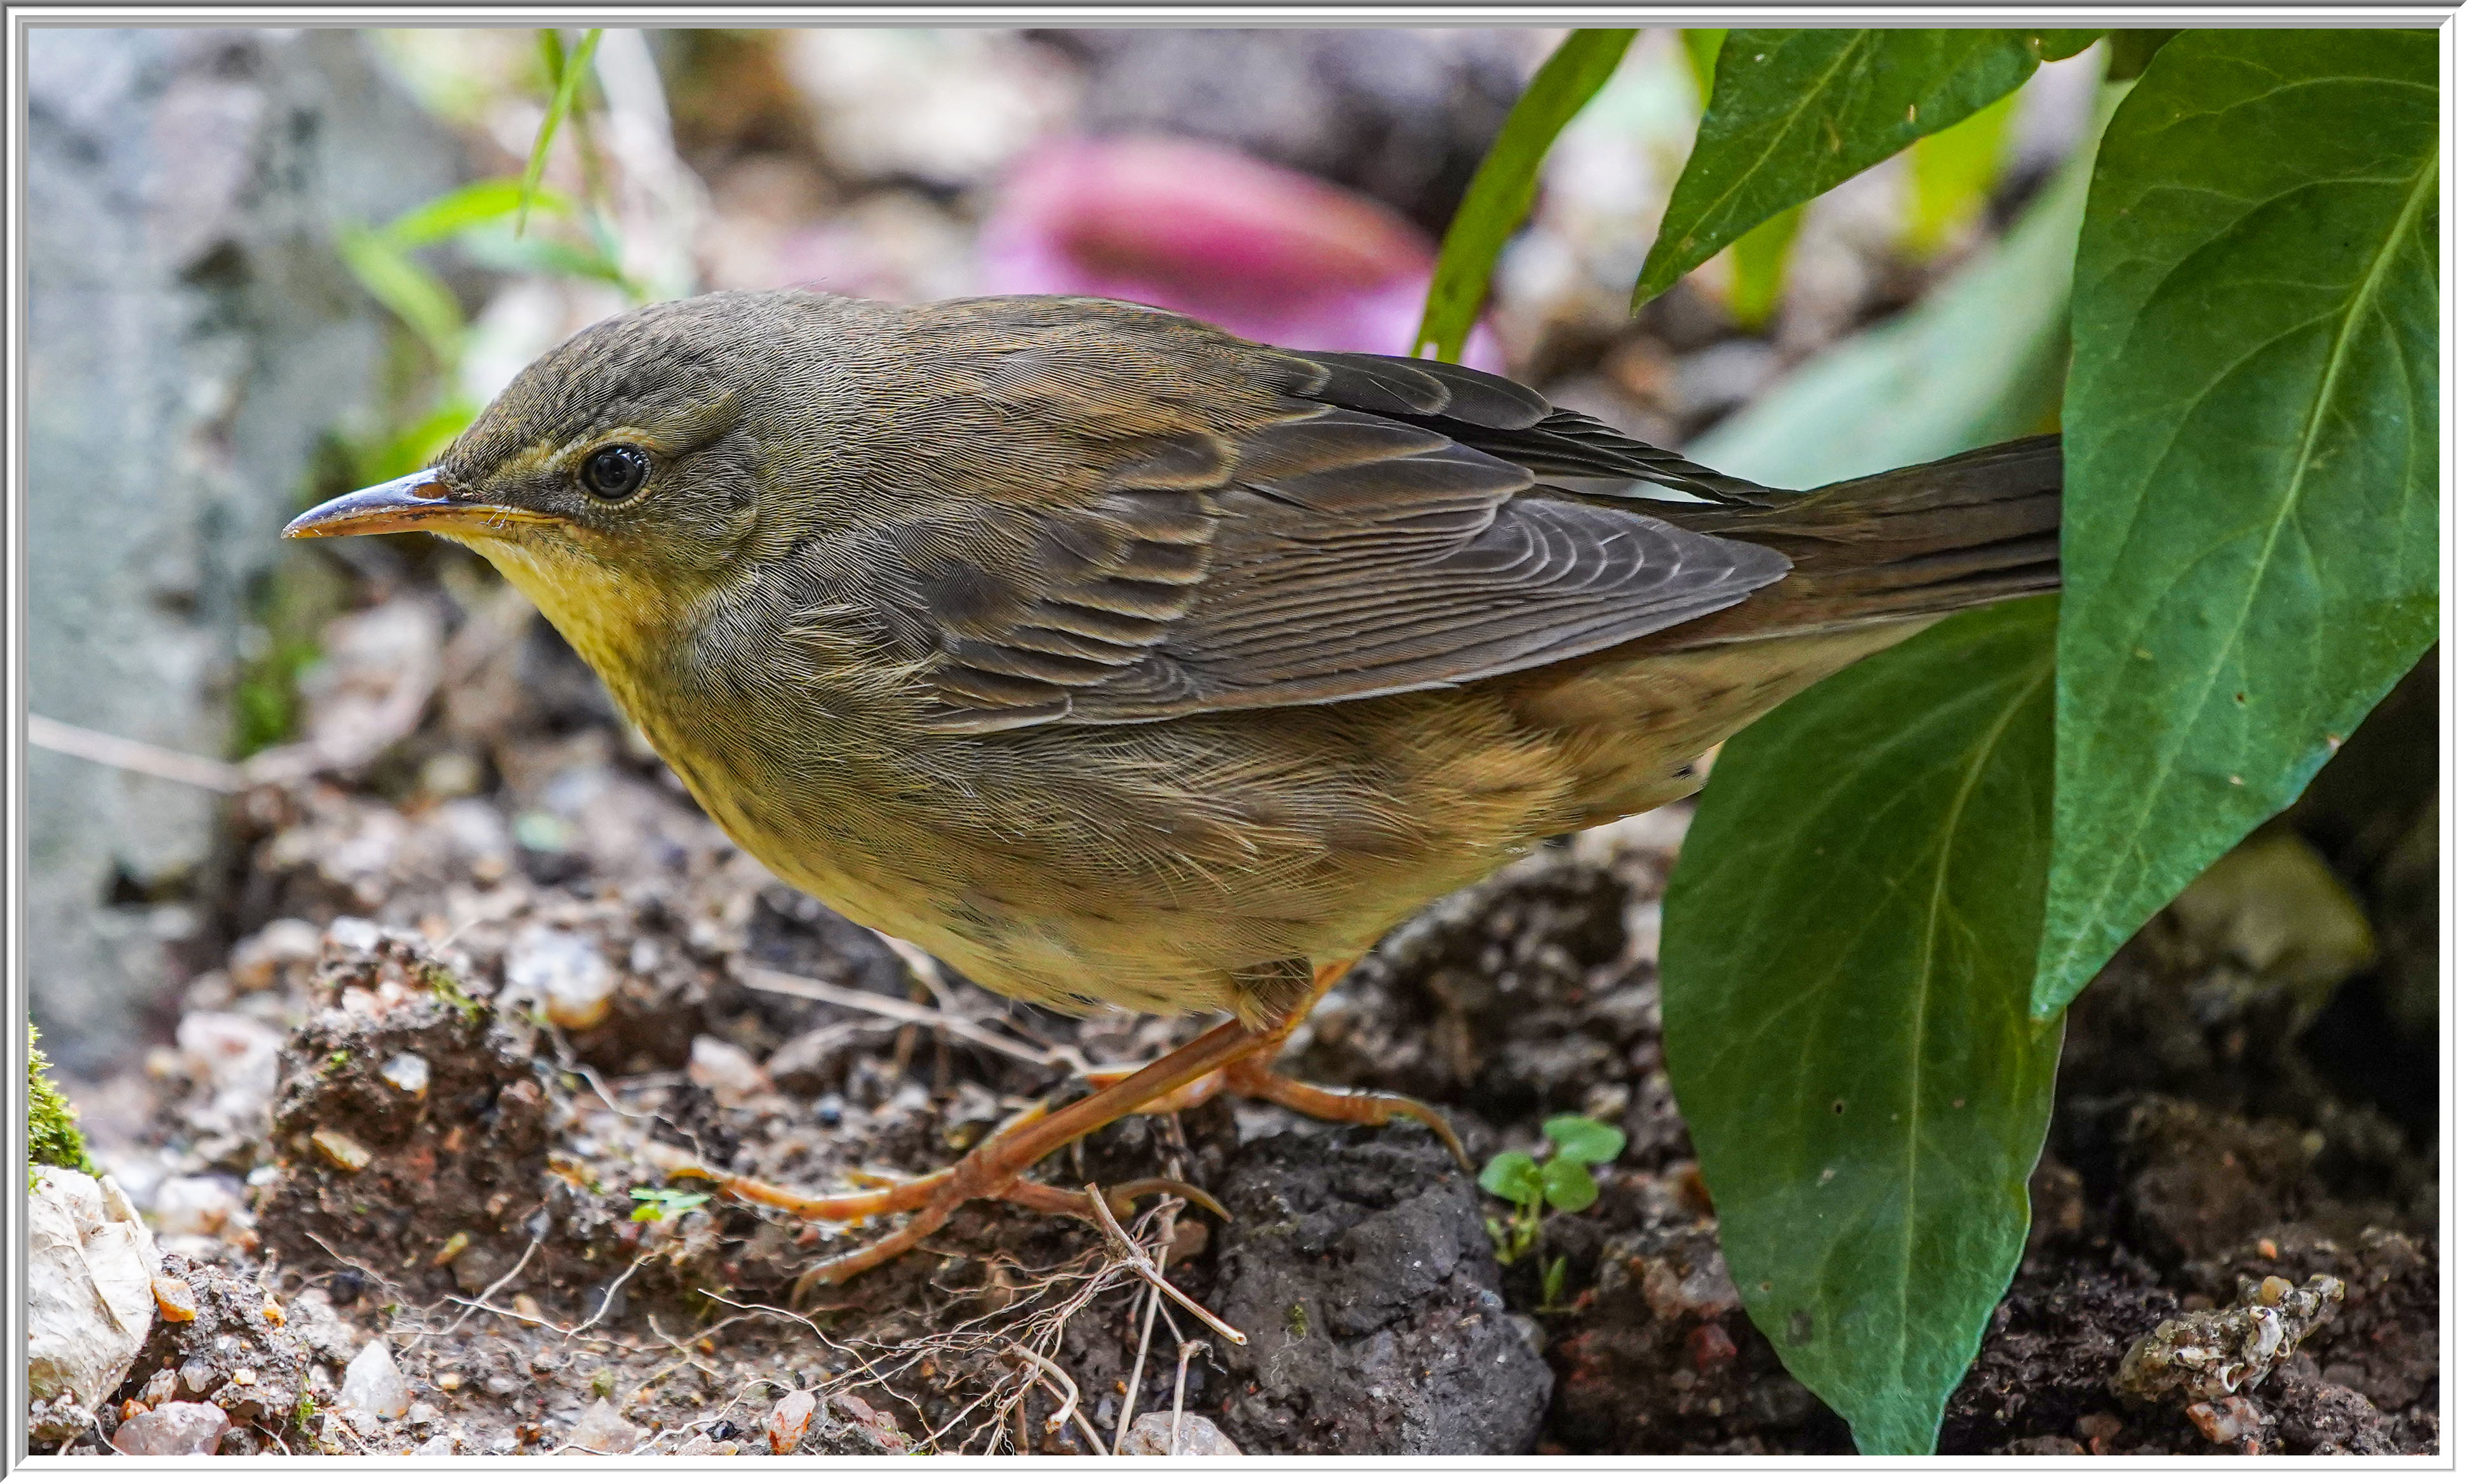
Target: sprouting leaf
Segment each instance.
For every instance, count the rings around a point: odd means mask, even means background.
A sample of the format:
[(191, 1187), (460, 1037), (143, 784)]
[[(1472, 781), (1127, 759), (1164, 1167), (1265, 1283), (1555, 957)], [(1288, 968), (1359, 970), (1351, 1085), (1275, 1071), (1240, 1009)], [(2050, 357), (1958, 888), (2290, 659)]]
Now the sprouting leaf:
[(2019, 86), (2044, 59), (2070, 55), (2098, 37), (2096, 32), (1898, 29), (1894, 30), (1731, 30), (1724, 38), (1706, 114), (1637, 283), (1634, 302), (1640, 306), (1755, 226), (1890, 156), (1916, 139), (1957, 122)]
[(447, 286), (385, 235), (361, 226), (346, 225), (337, 230), (336, 250), (362, 286), (423, 339), (441, 366), (454, 366), (459, 359), (465, 325), (460, 306)]
[[(405, 211), (381, 230), (395, 244), (407, 249), (435, 243), (516, 212), (522, 203), (522, 187), (519, 181), (495, 177), (457, 188)], [(543, 189), (534, 192), (534, 202), (543, 209), (562, 215), (573, 210), (570, 202), (556, 193)]]
[(1564, 1155), (1552, 1158), (1541, 1167), (1540, 1176), (1543, 1199), (1556, 1209), (1565, 1212), (1577, 1212), (1590, 1207), (1599, 1197), (1599, 1189), (1590, 1173), (1584, 1164)]
[(1565, 1293), (1568, 1258), (1564, 1254), (1554, 1257), (1544, 1272), (1542, 1285), (1542, 1308), (1547, 1310), (1558, 1308)]
[(1530, 214), (1542, 161), (1565, 125), (1605, 85), (1636, 33), (1632, 30), (1574, 30), (1537, 73), (1509, 113), (1451, 220), (1441, 248), (1431, 286), (1411, 354), (1456, 361), (1487, 297), (1497, 259), (1509, 238)]
[(2213, 859), (2294, 798), (2341, 741), (2435, 639), (2438, 609), (2438, 39), (2416, 30), (2197, 30), (2168, 41), (2120, 107), (2104, 140), (2080, 246), (2066, 410), (2065, 604), (2059, 642), (2054, 852), (2033, 998), (2042, 1016), (2059, 1011), (2124, 940)]
[(1478, 1177), (1478, 1183), (1483, 1190), (1503, 1199), (1523, 1202), (1535, 1199), (1542, 1193), (1542, 1183), (1541, 1169), (1531, 1155), (1520, 1151), (1506, 1151), (1497, 1155), (1487, 1163)]
[(2047, 850), (2054, 601), (2044, 597), (1958, 615), (1799, 695), (1727, 743), (1689, 832), (1667, 894), (1662, 968), (1668, 1066), (1720, 1218), (1723, 1248), (1747, 1309), (1794, 1374), (1849, 1422), (1863, 1452), (1925, 1453), (2018, 1262), (2028, 1226), (2027, 1184), (2048, 1120), (2060, 1031), (2029, 1016), (2028, 990)]
[(552, 142), (573, 105), (575, 94), (596, 50), (602, 34), (600, 28), (588, 29), (571, 54), (565, 52), (553, 30), (541, 32), (543, 56), (556, 85), (552, 100), (539, 126), (518, 190), (518, 202), (515, 213), (515, 232), (520, 235), (526, 223), (530, 207), (536, 196)]
[(1603, 1164), (1616, 1158), (1625, 1146), (1626, 1134), (1622, 1130), (1589, 1118), (1564, 1114), (1545, 1121), (1542, 1130), (1557, 1153), (1586, 1165)]
[(708, 1193), (689, 1193), (673, 1189), (637, 1186), (628, 1193), (638, 1203), (630, 1213), (630, 1220), (647, 1222), (669, 1220), (685, 1214), (705, 1204), (711, 1199)]

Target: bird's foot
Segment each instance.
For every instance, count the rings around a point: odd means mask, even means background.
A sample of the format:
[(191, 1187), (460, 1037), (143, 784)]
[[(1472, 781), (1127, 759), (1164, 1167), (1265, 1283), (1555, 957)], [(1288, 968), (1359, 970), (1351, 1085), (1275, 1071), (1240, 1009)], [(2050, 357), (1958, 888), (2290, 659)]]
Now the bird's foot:
[[(905, 1252), (945, 1224), (960, 1204), (972, 1199), (1001, 1199), (1043, 1212), (1095, 1219), (1086, 1196), (1026, 1179), (1026, 1173), (1046, 1155), (1113, 1121), (1283, 1038), (1284, 1028), (1259, 1033), (1230, 1020), (1153, 1063), (1057, 1110), (1033, 1107), (1008, 1122), (948, 1170), (867, 1191), (813, 1197), (748, 1177), (684, 1167), (671, 1173), (708, 1178), (732, 1197), (812, 1220), (845, 1221), (905, 1212), (913, 1213), (901, 1227), (869, 1244), (817, 1266), (801, 1277), (791, 1297), (795, 1307), (816, 1284), (839, 1283)], [(1106, 1194), (1108, 1207), (1120, 1220), (1131, 1215), (1130, 1202), (1147, 1194), (1177, 1194), (1223, 1217), (1223, 1209), (1204, 1193), (1178, 1180), (1144, 1179), (1114, 1186)]]
[[(1443, 1114), (1420, 1101), (1399, 1095), (1345, 1091), (1324, 1087), (1281, 1075), (1270, 1068), (1277, 1048), (1270, 1047), (1191, 1082), (1135, 1110), (1150, 1115), (1186, 1111), (1222, 1095), (1230, 1094), (1268, 1102), (1323, 1122), (1380, 1125), (1399, 1117), (1415, 1119), (1433, 1130), (1463, 1169), (1473, 1170), (1473, 1161)], [(1110, 1068), (1091, 1070), (1086, 1077), (1095, 1087), (1108, 1088), (1134, 1074), (1137, 1068)]]

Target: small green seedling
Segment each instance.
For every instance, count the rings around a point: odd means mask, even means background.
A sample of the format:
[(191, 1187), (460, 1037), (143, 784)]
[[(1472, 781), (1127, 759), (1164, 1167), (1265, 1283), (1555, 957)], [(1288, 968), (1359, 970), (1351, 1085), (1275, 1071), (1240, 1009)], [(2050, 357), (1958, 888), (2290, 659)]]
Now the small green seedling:
[(639, 1202), (632, 1211), (630, 1220), (646, 1222), (663, 1221), (679, 1217), (704, 1204), (711, 1199), (708, 1193), (691, 1193), (673, 1189), (637, 1186), (631, 1189), (628, 1194)]
[(1520, 1259), (1538, 1238), (1543, 1204), (1565, 1212), (1582, 1211), (1594, 1203), (1601, 1192), (1588, 1168), (1614, 1159), (1626, 1145), (1623, 1130), (1582, 1116), (1565, 1115), (1547, 1120), (1542, 1129), (1553, 1150), (1547, 1159), (1539, 1163), (1523, 1151), (1507, 1151), (1494, 1157), (1479, 1174), (1478, 1182), (1486, 1192), (1515, 1204), (1516, 1210), (1505, 1222), (1494, 1218), (1485, 1221), (1498, 1259), (1504, 1267)]

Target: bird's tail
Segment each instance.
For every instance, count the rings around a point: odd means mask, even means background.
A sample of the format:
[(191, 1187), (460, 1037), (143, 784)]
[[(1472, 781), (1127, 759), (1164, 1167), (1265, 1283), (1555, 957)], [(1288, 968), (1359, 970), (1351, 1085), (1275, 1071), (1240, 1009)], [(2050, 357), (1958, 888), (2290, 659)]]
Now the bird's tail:
[(2063, 471), (2060, 438), (2052, 435), (2023, 439), (1779, 498), (1767, 507), (1700, 507), (1683, 516), (1666, 507), (1657, 513), (1706, 533), (1759, 542), (1782, 551), (1794, 564), (1790, 576), (1732, 609), (1702, 622), (1694, 639), (1726, 639), (1928, 617), (2057, 589)]

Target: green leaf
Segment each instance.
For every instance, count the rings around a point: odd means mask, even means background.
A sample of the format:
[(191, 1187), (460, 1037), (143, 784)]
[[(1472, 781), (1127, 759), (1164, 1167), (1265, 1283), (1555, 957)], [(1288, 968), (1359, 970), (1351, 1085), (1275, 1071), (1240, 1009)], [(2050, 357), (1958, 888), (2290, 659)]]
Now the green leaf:
[(552, 100), (539, 126), (518, 188), (515, 226), (517, 236), (523, 231), (531, 205), (536, 198), (552, 142), (572, 108), (575, 93), (590, 63), (602, 34), (600, 28), (588, 29), (572, 53), (565, 53), (553, 29), (541, 32), (542, 53), (556, 85)]
[(1730, 308), (1735, 320), (1744, 328), (1753, 331), (1763, 329), (1781, 297), (1792, 248), (1796, 239), (1804, 206), (1795, 206), (1759, 224), (1730, 245), (1733, 274)]
[(1912, 146), (1910, 167), (1912, 197), (1906, 240), (1912, 253), (1924, 257), (1936, 251), (1954, 232), (1979, 216), (2001, 172), (2007, 128), (2020, 94), (2015, 92), (1991, 103), (1959, 124), (1920, 140)]
[(2434, 641), (2438, 612), (2437, 40), (2429, 31), (2187, 31), (2160, 51), (2109, 128), (2083, 232), (2066, 405), (2065, 605), (2059, 642), (2054, 853), (2033, 1000), (2042, 1016), (2060, 1010), (2124, 940), (2213, 859), (2295, 796), (2371, 706)]
[(1720, 50), (1726, 33), (1725, 29), (1687, 29), (1680, 33), (1682, 46), (1698, 86), (1702, 108), (1703, 100), (1710, 98), (1717, 70)]
[(1607, 1163), (1616, 1158), (1626, 1145), (1626, 1134), (1622, 1130), (1592, 1119), (1572, 1115), (1564, 1115), (1548, 1119), (1542, 1128), (1545, 1137), (1550, 1140), (1557, 1154), (1588, 1165)]
[(2128, 80), (2139, 78), (2158, 50), (2180, 33), (2175, 29), (2120, 29), (2109, 33), (2110, 50), (2106, 76), (2111, 80)]
[(1542, 1179), (1541, 1169), (1531, 1155), (1520, 1151), (1507, 1151), (1497, 1155), (1487, 1163), (1477, 1178), (1482, 1190), (1503, 1199), (1520, 1202), (1535, 1199), (1542, 1193)]
[(1411, 354), (1457, 361), (1488, 293), (1495, 264), (1507, 240), (1531, 211), (1541, 162), (1564, 127), (1609, 80), (1636, 33), (1632, 30), (1574, 30), (1541, 68), (1513, 107), (1461, 201), (1446, 234)]
[(2080, 33), (1909, 29), (1902, 30), (1732, 30), (1725, 36), (1706, 114), (1637, 283), (1634, 302), (1640, 306), (1760, 223), (1809, 199), (2017, 88), (2037, 68), (2046, 46), (2068, 46)]
[[(381, 230), (397, 245), (407, 249), (431, 244), (518, 211), (523, 196), (520, 181), (499, 178), (475, 182), (450, 191), (408, 210)], [(571, 211), (571, 204), (555, 192), (536, 191), (534, 199), (543, 208), (562, 215)]]
[(362, 286), (423, 339), (441, 366), (451, 367), (458, 363), (465, 326), (461, 308), (446, 285), (385, 235), (361, 226), (348, 225), (338, 229), (336, 246), (341, 259)]
[(2027, 997), (2048, 840), (2054, 601), (2039, 598), (1957, 616), (1801, 694), (1728, 742), (1699, 808), (1668, 890), (1663, 946), (1665, 1032), (1670, 1072), (1720, 1216), (1722, 1245), (1747, 1308), (1794, 1374), (1847, 1420), (1863, 1452), (1925, 1452), (2017, 1265), (2028, 1225), (2027, 1184), (2048, 1120), (2060, 1031), (2030, 1019)]
[[(1934, 459), (2035, 431), (2053, 431), (2065, 377), (2069, 273), (2093, 154), (2088, 146), (2045, 186), (2002, 239), (1985, 248), (1911, 310), (1818, 354), (1775, 389), (1693, 445), (1689, 456), (1730, 472), (1784, 488), (1806, 488)], [(2106, 89), (2091, 119), (2095, 127), (2124, 88)]]
[(1562, 1154), (1542, 1165), (1540, 1175), (1542, 1196), (1554, 1208), (1565, 1212), (1578, 1212), (1589, 1207), (1599, 1197), (1599, 1188), (1585, 1164)]

